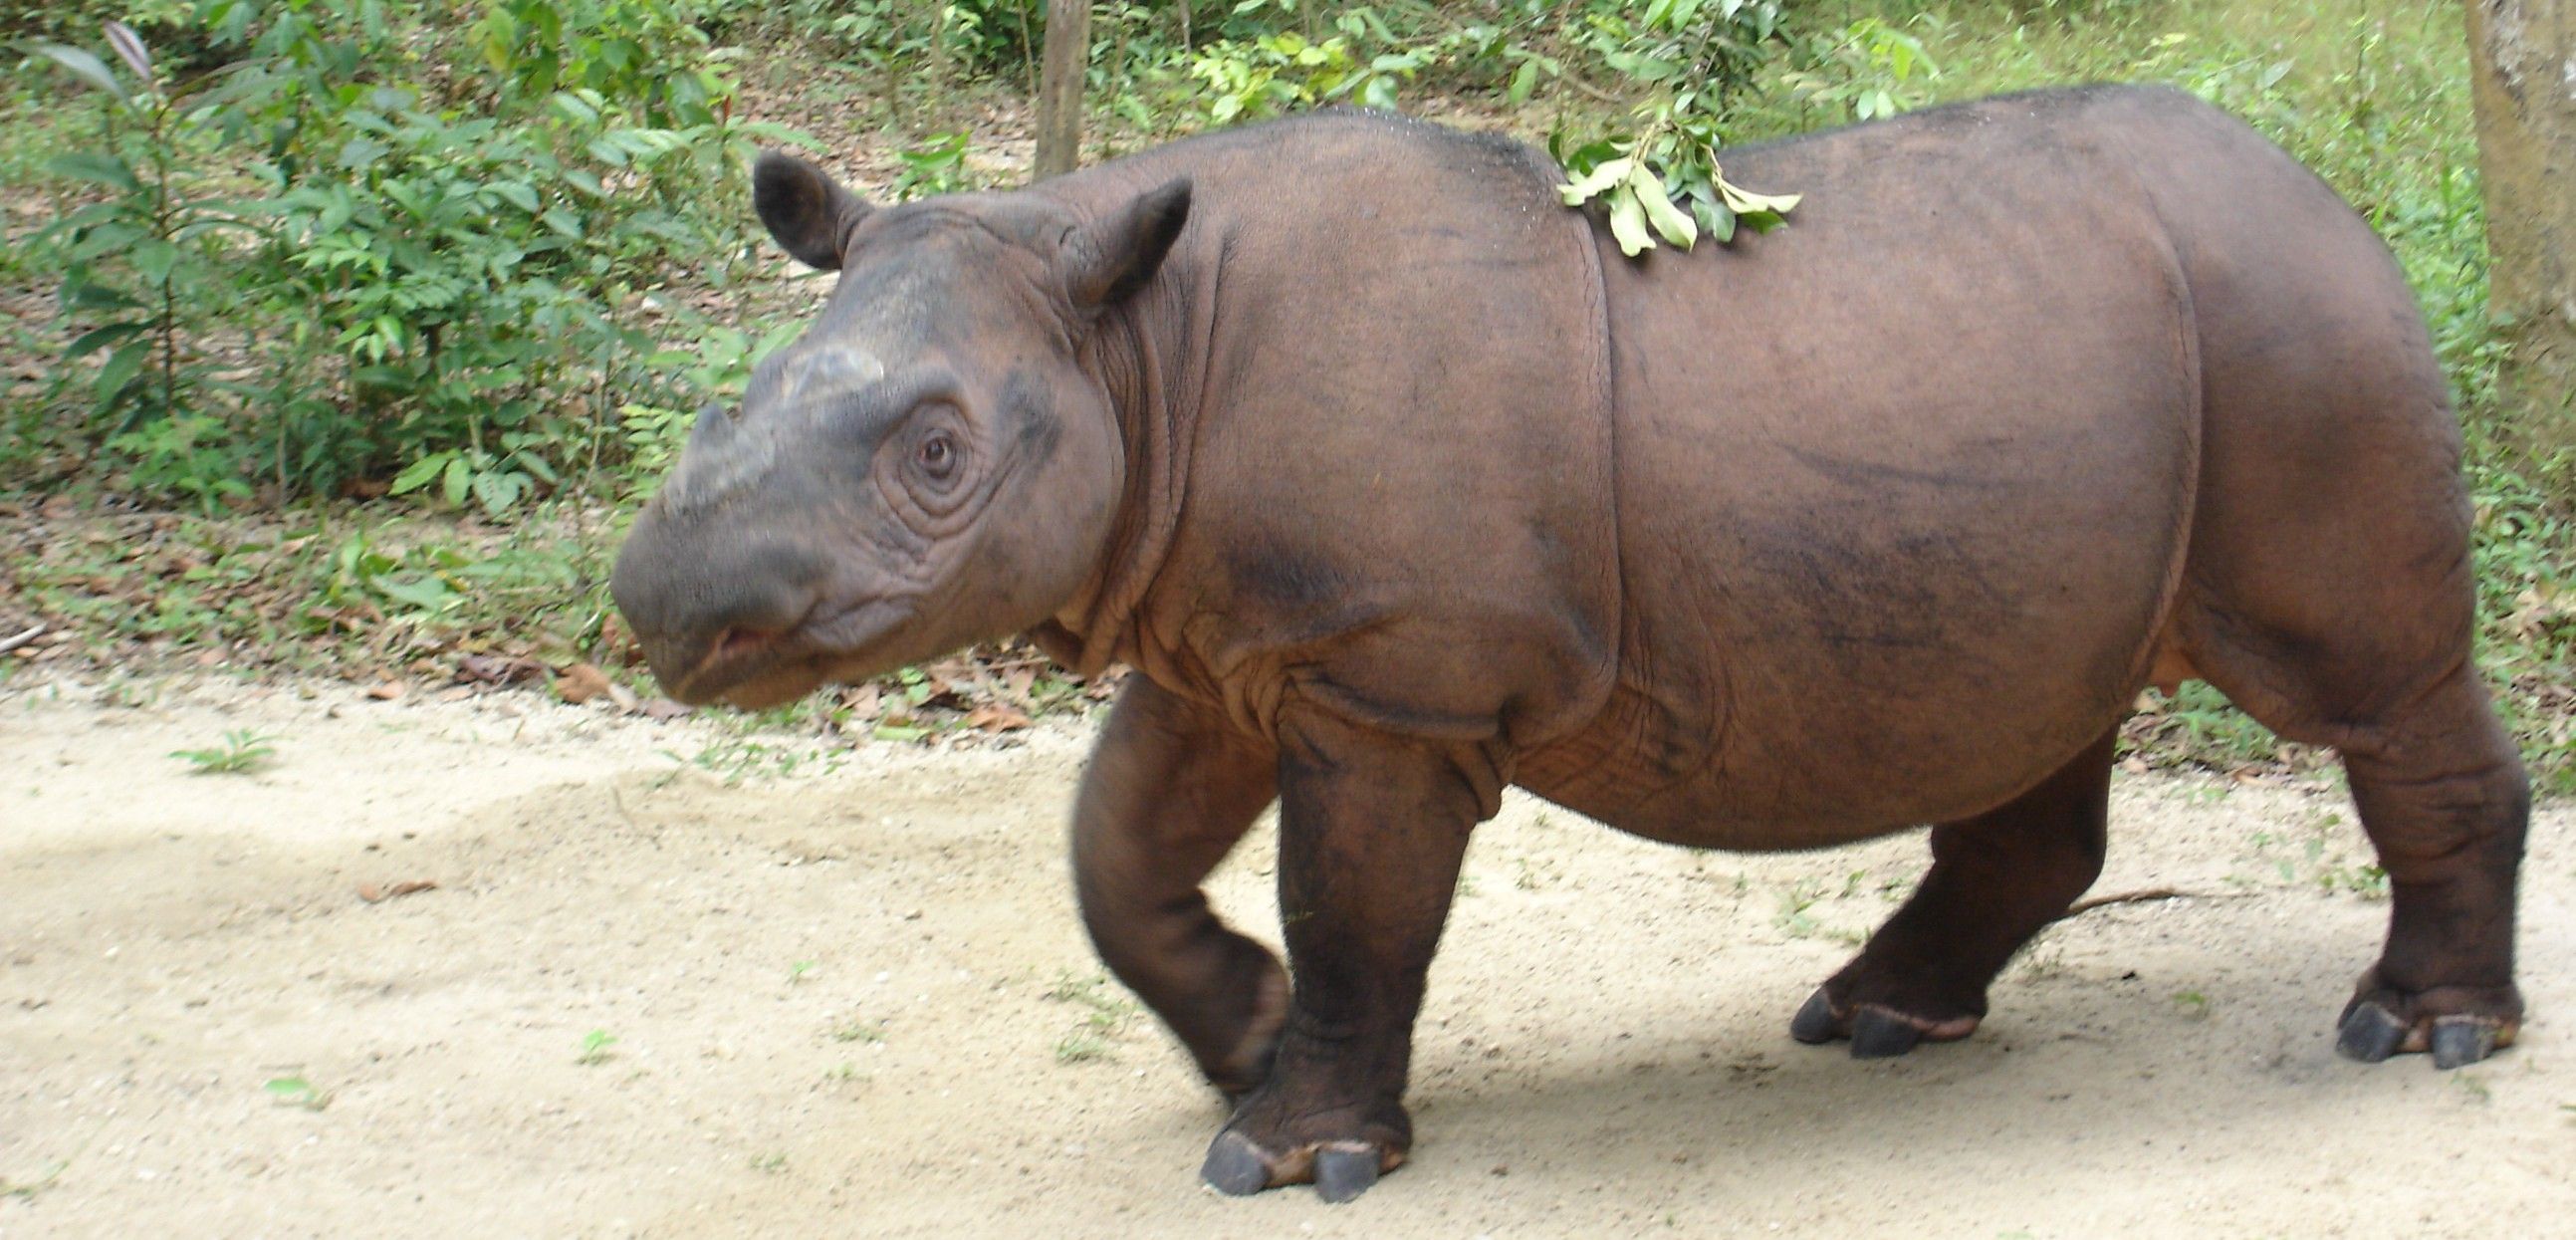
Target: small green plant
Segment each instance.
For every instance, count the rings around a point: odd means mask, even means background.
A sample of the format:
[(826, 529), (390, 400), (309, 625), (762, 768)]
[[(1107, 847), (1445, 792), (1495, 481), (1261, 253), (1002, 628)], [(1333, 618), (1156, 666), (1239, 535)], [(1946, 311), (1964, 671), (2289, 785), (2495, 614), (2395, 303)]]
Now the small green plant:
[[(2254, 832), (2249, 839), (2249, 853), (2242, 859), (2266, 866), (2280, 883), (2312, 885), (2323, 894), (2348, 894), (2369, 902), (2389, 897), (2389, 877), (2377, 863), (2352, 860), (2342, 828), (2342, 815), (2329, 812), (2313, 816), (2296, 834), (2280, 834), (2267, 830)], [(2254, 878), (2232, 874), (2228, 880), (2241, 887), (2257, 885)]]
[(883, 1020), (869, 1022), (853, 1020), (832, 1028), (831, 1036), (834, 1041), (845, 1043), (878, 1044), (885, 1041), (887, 1034), (887, 1023)]
[(783, 1173), (789, 1164), (786, 1153), (782, 1151), (771, 1151), (752, 1156), (748, 1161), (750, 1168), (761, 1173), (774, 1175)]
[[(208, 258), (221, 230), (260, 231), (241, 208), (183, 168), (185, 110), (164, 81), (140, 36), (123, 22), (105, 23), (106, 40), (132, 82), (86, 49), (42, 43), (34, 50), (107, 100), (100, 145), (56, 154), (44, 167), (55, 176), (99, 186), (108, 197), (70, 211), (35, 236), (36, 244), (60, 246), (62, 315), (86, 327), (62, 352), (57, 365), (67, 367), (97, 352), (106, 357), (89, 383), (84, 420), (114, 446), (140, 458), (140, 481), (156, 490), (195, 494), (205, 505), (250, 494), (229, 457), (209, 456), (197, 443), (221, 424), (205, 417), (179, 417), (202, 369), (187, 350), (188, 307), (204, 300), (211, 277)], [(57, 388), (71, 386), (72, 372), (57, 371)]]
[(924, 143), (896, 152), (900, 170), (889, 191), (894, 200), (903, 201), (918, 197), (952, 193), (975, 188), (965, 164), (971, 135), (962, 130), (933, 136)]
[(790, 985), (801, 984), (809, 973), (817, 966), (819, 961), (808, 959), (791, 962), (788, 978)]
[(324, 1110), (331, 1102), (331, 1095), (317, 1088), (302, 1077), (289, 1076), (269, 1079), (263, 1087), (274, 1105), (292, 1107), (310, 1111)]
[(605, 1063), (613, 1057), (613, 1049), (621, 1040), (603, 1030), (594, 1029), (585, 1034), (581, 1041), (576, 1063), (585, 1066), (596, 1066)]
[(171, 756), (188, 762), (196, 775), (253, 773), (273, 757), (276, 751), (268, 742), (275, 739), (246, 729), (237, 729), (225, 732), (220, 744), (203, 748), (172, 751)]
[[(727, 787), (762, 778), (791, 778), (801, 775), (830, 774), (841, 768), (847, 756), (838, 750), (819, 751), (809, 738), (772, 742), (742, 736), (717, 740), (701, 748), (687, 764), (720, 776)], [(675, 761), (682, 761), (678, 755), (663, 751)]]
[(1789, 938), (1806, 938), (1815, 935), (1823, 927), (1810, 910), (1826, 896), (1826, 887), (1820, 880), (1802, 877), (1781, 893), (1780, 908), (1774, 923)]
[(69, 1160), (58, 1160), (35, 1178), (23, 1181), (0, 1179), (0, 1197), (32, 1200), (41, 1192), (55, 1184), (68, 1168)]
[(1074, 1064), (1108, 1057), (1111, 1039), (1138, 1010), (1133, 1003), (1110, 993), (1108, 978), (1098, 975), (1083, 976), (1066, 972), (1044, 994), (1049, 1001), (1075, 1005), (1083, 1010), (1079, 1026), (1059, 1039), (1053, 1050), (1058, 1063)]
[(2186, 1021), (2204, 1021), (2213, 1013), (2210, 999), (2204, 994), (2195, 990), (2187, 990), (2176, 993), (2173, 998), (2176, 1009)]

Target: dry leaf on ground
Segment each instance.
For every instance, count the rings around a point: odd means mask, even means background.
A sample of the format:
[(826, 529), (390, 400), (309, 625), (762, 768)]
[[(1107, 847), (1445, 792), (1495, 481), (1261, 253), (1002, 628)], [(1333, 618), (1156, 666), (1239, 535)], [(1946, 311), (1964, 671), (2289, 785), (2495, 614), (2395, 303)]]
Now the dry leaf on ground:
[(1026, 714), (1014, 708), (993, 703), (977, 706), (964, 717), (966, 726), (987, 732), (999, 732), (1023, 729), (1031, 726), (1031, 720)]
[(562, 669), (553, 684), (559, 698), (569, 704), (580, 705), (611, 691), (613, 683), (600, 669), (590, 663), (576, 663)]
[(436, 889), (438, 885), (434, 880), (409, 880), (386, 885), (365, 882), (358, 885), (357, 894), (367, 903), (374, 903)]

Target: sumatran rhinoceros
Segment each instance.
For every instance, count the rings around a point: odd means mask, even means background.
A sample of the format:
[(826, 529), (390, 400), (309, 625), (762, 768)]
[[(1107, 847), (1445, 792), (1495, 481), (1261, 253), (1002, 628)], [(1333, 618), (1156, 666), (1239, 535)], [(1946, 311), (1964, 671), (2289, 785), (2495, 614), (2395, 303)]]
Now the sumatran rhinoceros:
[[(1016, 632), (1083, 672), (1132, 666), (1081, 785), (1071, 844), (1082, 915), (1101, 954), (1236, 1104), (1202, 1171), (1229, 1194), (1307, 1180), (1346, 1200), (1407, 1157), (1410, 1035), (1469, 835), (1511, 784), (1609, 825), (1676, 845), (1759, 850), (1819, 848), (1931, 823), (1932, 868), (1908, 901), (1793, 1018), (1790, 1034), (1872, 1058), (1971, 1033), (2001, 965), (2098, 875), (2115, 734), (2143, 686), (2202, 678), (2285, 738), (2335, 747), (2392, 890), (2390, 936), (2340, 1020), (2340, 1051), (2367, 1062), (2418, 1049), (2451, 1068), (2511, 1043), (2524, 1011), (2513, 980), (2515, 886), (2530, 793), (2472, 663), (2471, 526), (2443, 373), (2391, 256), (2335, 193), (2245, 126), (2179, 92), (2109, 87), (1997, 98), (1726, 154), (1737, 182), (1805, 195), (1788, 226), (1629, 261), (1597, 218), (1559, 203), (1560, 170), (1526, 145), (1368, 113), (1314, 115), (1180, 142), (1023, 189), (872, 208), (809, 164), (773, 154), (754, 169), (757, 213), (788, 253), (841, 276), (811, 330), (760, 363), (740, 409), (708, 411), (620, 555), (614, 594), (662, 684), (680, 700), (761, 706)], [(1287, 968), (1213, 916), (1198, 884), (1275, 799)]]

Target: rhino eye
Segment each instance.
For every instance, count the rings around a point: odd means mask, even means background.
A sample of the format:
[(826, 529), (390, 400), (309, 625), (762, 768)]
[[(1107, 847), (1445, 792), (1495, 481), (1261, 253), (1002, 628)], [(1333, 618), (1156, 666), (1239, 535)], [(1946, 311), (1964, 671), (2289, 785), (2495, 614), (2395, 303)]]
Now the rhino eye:
[(952, 478), (956, 472), (959, 455), (954, 438), (948, 431), (940, 430), (931, 433), (923, 439), (917, 451), (917, 458), (924, 473), (933, 481), (944, 482)]

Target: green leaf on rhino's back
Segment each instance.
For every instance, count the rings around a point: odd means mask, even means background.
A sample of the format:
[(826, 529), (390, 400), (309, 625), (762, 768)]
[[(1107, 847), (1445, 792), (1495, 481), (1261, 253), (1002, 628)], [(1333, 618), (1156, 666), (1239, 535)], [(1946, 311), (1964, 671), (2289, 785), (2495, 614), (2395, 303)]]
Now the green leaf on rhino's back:
[(1606, 191), (1621, 181), (1634, 165), (1634, 160), (1626, 158), (1605, 160), (1587, 173), (1558, 188), (1567, 206), (1579, 206)]
[(1698, 237), (1698, 229), (1691, 217), (1677, 208), (1666, 192), (1661, 180), (1655, 173), (1641, 167), (1628, 177), (1628, 184), (1632, 186), (1647, 219), (1664, 239), (1686, 250), (1692, 248)]
[(1624, 182), (1611, 191), (1609, 217), (1611, 230), (1624, 255), (1631, 258), (1656, 245), (1647, 230), (1644, 210), (1633, 185)]

